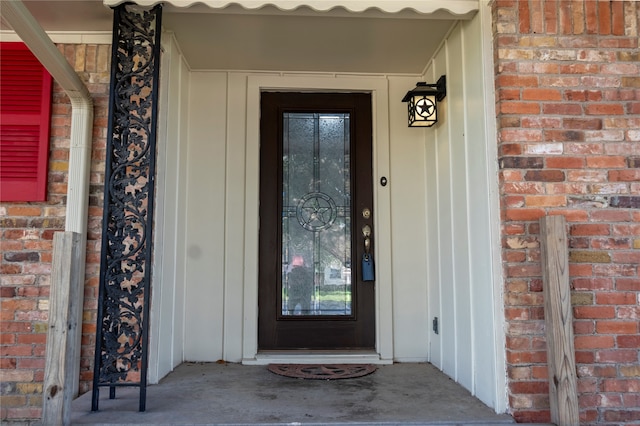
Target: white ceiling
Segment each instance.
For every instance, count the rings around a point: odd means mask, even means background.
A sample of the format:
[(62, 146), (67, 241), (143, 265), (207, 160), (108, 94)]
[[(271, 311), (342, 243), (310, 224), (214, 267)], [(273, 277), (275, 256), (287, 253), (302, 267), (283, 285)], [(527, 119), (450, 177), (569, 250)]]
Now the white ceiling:
[[(322, 12), (303, 7), (288, 12), (268, 5), (257, 9), (245, 9), (235, 3), (220, 9), (213, 9), (202, 4), (187, 7), (165, 6), (163, 14), (163, 27), (174, 33), (190, 67), (195, 70), (247, 70), (355, 73), (385, 73), (420, 74), (455, 21), (455, 16), (441, 13), (426, 16), (406, 9), (392, 15), (375, 9), (364, 13), (354, 13), (341, 8)], [(110, 31), (112, 27), (112, 11), (99, 0), (73, 1), (23, 1), (45, 31)]]

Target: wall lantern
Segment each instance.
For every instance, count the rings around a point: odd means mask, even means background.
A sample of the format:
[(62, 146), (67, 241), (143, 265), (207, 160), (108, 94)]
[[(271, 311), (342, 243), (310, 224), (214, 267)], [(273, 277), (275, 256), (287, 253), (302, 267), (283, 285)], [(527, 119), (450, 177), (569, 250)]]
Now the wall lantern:
[(428, 84), (424, 82), (418, 82), (416, 87), (405, 95), (401, 102), (408, 102), (408, 127), (432, 127), (437, 121), (437, 103), (443, 100), (446, 95), (446, 78), (443, 74), (438, 80), (436, 84)]

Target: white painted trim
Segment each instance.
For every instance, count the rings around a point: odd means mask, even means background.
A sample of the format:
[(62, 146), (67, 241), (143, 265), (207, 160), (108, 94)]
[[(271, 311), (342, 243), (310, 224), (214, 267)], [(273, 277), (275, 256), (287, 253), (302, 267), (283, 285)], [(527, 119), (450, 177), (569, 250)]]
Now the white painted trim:
[[(73, 44), (112, 44), (112, 31), (106, 31), (83, 32), (73, 31), (54, 31), (52, 32), (47, 32), (47, 34), (54, 43)], [(14, 42), (21, 41), (20, 37), (13, 31), (9, 30), (0, 30), (0, 40), (8, 42)]]
[(377, 232), (376, 257), (376, 349), (379, 359), (383, 361), (393, 361), (393, 320), (391, 254), (391, 209), (389, 187), (381, 187), (376, 184), (381, 176), (389, 176), (389, 112), (388, 83), (386, 78), (342, 78), (311, 76), (301, 76), (256, 75), (248, 76), (247, 101), (246, 179), (245, 220), (245, 254), (243, 343), (243, 363), (256, 362), (258, 353), (257, 340), (258, 310), (258, 231), (259, 209), (259, 147), (260, 94), (261, 90), (322, 91), (348, 92), (353, 91), (363, 91), (372, 93), (373, 121), (373, 158), (374, 202), (375, 219), (374, 228)]
[(505, 347), (506, 343), (503, 293), (504, 283), (502, 260), (500, 210), (498, 171), (497, 131), (495, 103), (495, 81), (493, 58), (493, 37), (491, 7), (488, 0), (481, 0), (479, 11), (481, 29), (483, 65), (481, 71), (483, 75), (485, 91), (484, 106), (486, 125), (487, 156), (485, 160), (487, 165), (489, 189), (490, 228), (494, 306), (494, 318), (495, 374), (496, 404), (494, 408), (497, 413), (507, 412), (508, 403), (506, 361)]
[(377, 353), (333, 353), (311, 352), (297, 352), (293, 353), (279, 352), (273, 353), (257, 354), (254, 359), (247, 359), (243, 360), (243, 364), (248, 365), (288, 364), (318, 364), (322, 363), (339, 364), (365, 364), (388, 365), (393, 363), (393, 360), (387, 359), (388, 360), (381, 359)]
[[(369, 0), (365, 1), (359, 0), (273, 0), (269, 1), (259, 0), (236, 0), (232, 1), (224, 0), (135, 0), (137, 4), (144, 6), (151, 6), (161, 3), (165, 3), (180, 8), (186, 8), (201, 3), (213, 9), (223, 9), (231, 5), (239, 5), (243, 8), (249, 10), (260, 9), (266, 6), (272, 6), (283, 11), (293, 11), (305, 7), (318, 12), (328, 12), (337, 8), (342, 8), (350, 12), (359, 13), (374, 9), (387, 13), (398, 13), (408, 9), (419, 14), (432, 14), (442, 11), (446, 11), (455, 18), (470, 18), (478, 9), (478, 0)], [(104, 4), (112, 7), (130, 0), (103, 0)]]

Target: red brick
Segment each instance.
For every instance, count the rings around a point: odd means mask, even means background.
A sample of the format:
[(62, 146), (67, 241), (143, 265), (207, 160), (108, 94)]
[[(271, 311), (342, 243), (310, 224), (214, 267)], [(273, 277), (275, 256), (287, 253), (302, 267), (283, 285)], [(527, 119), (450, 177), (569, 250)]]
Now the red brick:
[(45, 344), (47, 336), (46, 334), (38, 333), (32, 333), (28, 334), (18, 334), (18, 343), (23, 344)]
[(527, 100), (550, 101), (555, 101), (562, 100), (562, 95), (559, 89), (535, 88), (525, 88), (522, 93), (522, 100)]
[(602, 388), (604, 392), (640, 392), (640, 379), (605, 379), (602, 383)]
[(28, 408), (9, 408), (5, 410), (7, 414), (6, 419), (13, 420), (36, 419), (40, 419), (42, 415), (42, 408), (32, 408), (26, 407)]
[(598, 118), (564, 118), (562, 127), (565, 129), (572, 129), (595, 130), (602, 130), (602, 119)]
[(548, 379), (548, 368), (545, 366), (532, 366), (532, 370), (531, 368), (532, 373), (531, 377), (535, 380), (536, 379), (541, 380)]
[(508, 89), (502, 88), (498, 90), (498, 96), (500, 100), (520, 100), (520, 95), (521, 89), (517, 88), (518, 89)]
[(40, 216), (42, 213), (42, 208), (35, 206), (7, 206), (7, 216)]
[(575, 349), (596, 349), (613, 348), (615, 344), (613, 336), (576, 336), (574, 339)]
[(26, 345), (24, 344), (20, 345), (4, 346), (0, 348), (0, 356), (4, 357), (9, 356), (9, 357), (13, 356), (17, 357), (22, 356), (31, 356), (33, 353), (31, 345)]
[(616, 278), (616, 289), (622, 291), (640, 291), (640, 278), (637, 277), (633, 278)]
[(617, 1), (611, 1), (611, 10), (612, 22), (611, 24), (612, 34), (617, 35), (624, 35), (624, 31), (625, 27), (624, 18), (623, 2)]
[[(596, 321), (596, 332), (604, 334), (636, 334), (638, 331), (638, 323), (635, 321)], [(637, 359), (637, 353), (636, 356)]]
[(538, 103), (530, 102), (502, 102), (500, 105), (500, 112), (504, 114), (540, 114), (540, 106)]
[(557, 29), (558, 21), (557, 23), (558, 17), (556, 11), (556, 0), (551, 0), (544, 2), (544, 14), (545, 34), (556, 34), (558, 30)]
[(503, 129), (500, 133), (501, 138), (500, 140), (504, 142), (529, 142), (542, 141), (542, 131), (533, 129)]
[(572, 157), (562, 156), (560, 157), (550, 157), (545, 160), (548, 168), (571, 169), (580, 169), (584, 167), (585, 163), (585, 159), (582, 157)]
[(500, 155), (518, 155), (522, 154), (522, 147), (520, 144), (514, 143), (512, 144), (501, 144), (499, 148), (500, 152)]
[(630, 235), (636, 236), (640, 235), (640, 223), (634, 224), (629, 225), (623, 224), (613, 224), (613, 235), (628, 236), (632, 236)]
[(516, 209), (507, 209), (506, 213), (506, 217), (508, 220), (523, 221), (530, 221), (537, 220), (541, 217), (545, 215), (545, 211), (541, 209)]
[(611, 235), (611, 229), (610, 225), (606, 224), (577, 224), (570, 227), (570, 235), (576, 236), (581, 235), (591, 236), (600, 235)]
[[(577, 278), (572, 281), (573, 289), (580, 290), (613, 290), (614, 286), (613, 278)], [(587, 271), (591, 273), (594, 265), (587, 264)], [(572, 269), (573, 264), (570, 264), (570, 273)]]
[(640, 316), (640, 306), (619, 306), (617, 309), (617, 318), (622, 319), (628, 319), (637, 320)]
[(573, 142), (580, 142), (585, 140), (585, 133), (581, 131), (573, 130), (544, 130), (544, 140), (547, 141)]
[[(552, 115), (582, 115), (583, 112), (582, 105), (574, 103), (561, 103), (557, 104), (551, 103), (544, 103), (542, 109), (542, 113)], [(521, 113), (527, 113), (536, 114), (540, 111), (530, 111)]]
[(528, 265), (524, 264), (508, 266), (506, 272), (507, 277), (537, 277), (541, 275), (541, 268), (539, 264)]
[(549, 390), (547, 381), (528, 381), (524, 382), (517, 382), (509, 384), (510, 391), (515, 394), (547, 394)]
[(640, 348), (640, 335), (617, 335), (616, 338), (616, 343), (619, 348)]
[(638, 275), (637, 265), (618, 264), (610, 263), (593, 263), (594, 273), (595, 276), (606, 277), (637, 277)]
[(630, 215), (629, 211), (621, 210), (601, 210), (597, 211), (592, 211), (589, 216), (592, 221), (615, 222), (622, 222), (631, 221)]
[(602, 92), (598, 90), (566, 90), (564, 93), (565, 99), (568, 101), (580, 102), (589, 101), (598, 101), (602, 100)]
[(611, 156), (607, 157), (601, 156), (603, 157), (590, 157), (586, 158), (587, 167), (594, 168), (622, 168), (626, 167), (626, 158), (621, 156)]
[[(590, 247), (597, 250), (604, 250), (614, 249), (618, 250), (629, 249), (631, 248), (631, 243), (630, 239), (624, 238), (598, 238), (594, 239), (591, 239)], [(620, 262), (614, 257), (613, 262)]]
[(25, 369), (44, 369), (46, 361), (44, 357), (40, 357), (36, 358), (18, 358), (18, 368)]
[(607, 35), (611, 33), (611, 19), (610, 2), (598, 2), (599, 34), (602, 35)]
[(637, 295), (632, 292), (606, 292), (602, 293), (596, 293), (596, 303), (599, 305), (635, 305), (637, 302)]
[(550, 423), (550, 411), (547, 409), (542, 409), (540, 410), (519, 410), (513, 413), (513, 416), (517, 423)]
[(640, 181), (640, 169), (636, 169), (630, 170), (627, 169), (623, 170), (612, 170), (608, 172), (609, 180), (613, 182), (619, 181), (623, 182), (627, 182)]
[(623, 410), (608, 410), (604, 412), (604, 420), (608, 422), (623, 422), (631, 424), (633, 422), (640, 421), (640, 409), (632, 410), (625, 409)]
[(613, 261), (616, 263), (624, 264), (623, 263), (635, 265), (640, 265), (640, 251), (620, 251), (613, 253)]
[(525, 197), (525, 205), (528, 207), (554, 207), (567, 206), (566, 197), (561, 195), (529, 195)]
[(574, 320), (574, 331), (575, 335), (590, 335), (594, 334), (595, 330), (595, 326), (594, 321)]
[(619, 104), (590, 104), (585, 107), (585, 113), (589, 115), (615, 115), (624, 114), (624, 109), (623, 105)]
[(616, 314), (615, 312), (615, 308), (611, 306), (579, 306), (574, 308), (574, 313), (576, 318), (583, 319), (590, 319), (615, 318)]
[(594, 351), (591, 350), (587, 351), (576, 351), (575, 355), (576, 357), (576, 363), (581, 364), (593, 364), (595, 361), (595, 356)]
[(534, 76), (510, 75), (499, 75), (496, 81), (496, 87), (500, 88), (507, 87), (515, 87), (519, 88), (524, 87), (536, 87), (538, 84), (538, 77)]

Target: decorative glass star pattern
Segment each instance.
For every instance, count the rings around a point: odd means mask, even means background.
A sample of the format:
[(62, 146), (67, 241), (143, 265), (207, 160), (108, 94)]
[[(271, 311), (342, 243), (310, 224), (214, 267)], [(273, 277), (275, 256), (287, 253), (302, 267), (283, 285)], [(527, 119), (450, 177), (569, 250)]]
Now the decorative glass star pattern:
[(318, 231), (328, 229), (335, 221), (337, 214), (337, 210), (336, 205), (332, 198), (325, 194), (320, 192), (313, 192), (305, 195), (299, 202), (297, 208), (297, 217), (298, 221), (302, 227), (310, 231)]

